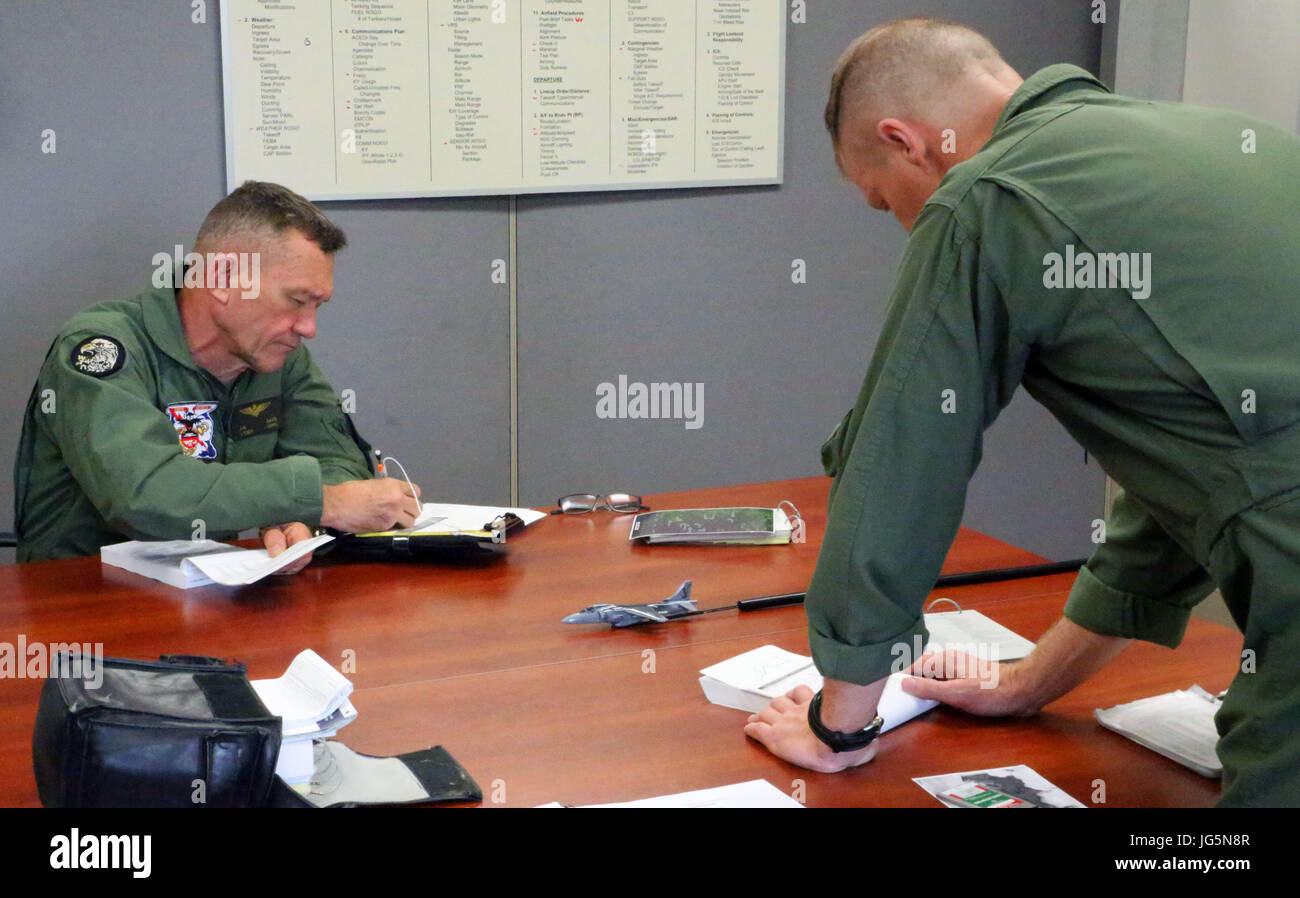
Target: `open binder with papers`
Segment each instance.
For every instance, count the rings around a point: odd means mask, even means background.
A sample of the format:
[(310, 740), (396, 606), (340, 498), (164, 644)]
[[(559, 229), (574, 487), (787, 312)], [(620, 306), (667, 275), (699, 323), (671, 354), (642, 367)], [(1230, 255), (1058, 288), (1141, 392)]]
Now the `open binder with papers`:
[(348, 534), (339, 537), (338, 549), (349, 554), (372, 558), (411, 558), (424, 556), (480, 552), (507, 541), (508, 535), (547, 517), (546, 513), (530, 509), (445, 503), (425, 503), (421, 514), (411, 528)]

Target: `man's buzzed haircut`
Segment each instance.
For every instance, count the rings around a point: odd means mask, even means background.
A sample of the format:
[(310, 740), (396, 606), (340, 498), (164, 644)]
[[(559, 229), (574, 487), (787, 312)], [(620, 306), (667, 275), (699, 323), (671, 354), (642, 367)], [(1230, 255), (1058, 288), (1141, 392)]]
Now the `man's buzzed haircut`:
[(874, 116), (874, 121), (887, 117), (915, 117), (938, 97), (972, 65), (996, 71), (1006, 66), (996, 48), (981, 33), (962, 25), (934, 18), (907, 18), (875, 27), (856, 39), (840, 57), (832, 77), (829, 97), (825, 112), (825, 122), (835, 147), (838, 162), (841, 138), (840, 129), (848, 111)]
[(332, 254), (343, 248), (347, 242), (344, 232), (329, 220), (322, 211), (304, 197), (278, 184), (248, 180), (215, 205), (203, 221), (195, 241), (195, 249), (219, 249), (219, 244), (231, 238), (257, 239), (280, 234), (289, 229), (297, 230), (314, 243), (326, 254)]

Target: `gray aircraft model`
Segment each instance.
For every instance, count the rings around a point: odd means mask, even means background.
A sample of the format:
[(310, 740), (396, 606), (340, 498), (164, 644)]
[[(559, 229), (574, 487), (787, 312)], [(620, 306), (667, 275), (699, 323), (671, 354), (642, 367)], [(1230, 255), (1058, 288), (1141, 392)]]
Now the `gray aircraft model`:
[(696, 612), (696, 606), (690, 598), (691, 584), (689, 580), (683, 582), (673, 595), (659, 602), (647, 604), (620, 605), (608, 603), (595, 604), (564, 618), (563, 623), (607, 623), (616, 628), (654, 622), (661, 623)]

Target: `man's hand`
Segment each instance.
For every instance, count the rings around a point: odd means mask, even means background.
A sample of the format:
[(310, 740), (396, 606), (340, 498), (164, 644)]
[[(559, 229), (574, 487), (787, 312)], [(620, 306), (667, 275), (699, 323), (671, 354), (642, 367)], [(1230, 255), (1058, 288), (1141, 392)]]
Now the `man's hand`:
[[(800, 685), (786, 695), (777, 697), (762, 711), (749, 717), (744, 733), (759, 742), (775, 755), (796, 765), (819, 772), (831, 773), (867, 763), (875, 756), (879, 745), (875, 742), (856, 752), (835, 753), (813, 734), (808, 724), (808, 712), (814, 693), (809, 687)], [(832, 728), (836, 728), (823, 713), (822, 721)], [(823, 691), (823, 711), (829, 697)]]
[[(291, 545), (312, 538), (312, 532), (303, 522), (294, 522), (286, 524), (262, 528), (261, 537), (269, 556), (275, 558)], [(311, 562), (314, 553), (309, 552), (301, 558), (276, 572), (279, 575), (297, 574)]]
[(364, 532), (409, 528), (414, 522), (420, 509), (418, 485), (413, 493), (405, 480), (394, 478), (350, 481), (323, 487), (323, 506), (321, 525), (346, 532)]
[(903, 691), (921, 699), (933, 699), (972, 714), (984, 716), (1030, 716), (1040, 708), (1025, 691), (1021, 672), (1015, 664), (1001, 664), (954, 651), (946, 651), (941, 654), (927, 653), (915, 662), (900, 685)]
[[(920, 698), (931, 698), (973, 714), (992, 716), (1028, 716), (1070, 691), (1115, 658), (1132, 640), (1094, 633), (1062, 617), (1040, 640), (1028, 657), (1014, 663), (997, 664), (947, 651), (940, 662), (935, 655), (925, 655), (912, 666), (913, 677), (904, 678), (901, 685), (904, 691)], [(973, 675), (945, 678), (949, 673), (967, 673)]]

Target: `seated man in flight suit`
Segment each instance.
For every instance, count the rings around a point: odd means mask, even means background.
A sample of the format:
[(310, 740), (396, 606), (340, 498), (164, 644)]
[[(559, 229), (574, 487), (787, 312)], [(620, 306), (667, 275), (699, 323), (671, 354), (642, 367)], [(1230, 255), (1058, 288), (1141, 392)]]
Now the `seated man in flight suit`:
[[(261, 527), (264, 544), (273, 556), (322, 525), (349, 532), (411, 525), (419, 502), (401, 479), (372, 479), (368, 450), (302, 342), (315, 336), (317, 312), (333, 293), (333, 255), (347, 243), (343, 232), (309, 201), (279, 185), (249, 181), (218, 203), (205, 218), (192, 250), (208, 261), (191, 265), (184, 276), (124, 300), (97, 303), (67, 322), (46, 356), (27, 406), (15, 467), (15, 517), (19, 563), (92, 554), (103, 545), (130, 539), (230, 538), (242, 530)], [(294, 572), (311, 560), (309, 554), (285, 571)]]
[(1296, 215), (1300, 138), (1237, 112), (1117, 97), (1084, 69), (1054, 64), (1022, 80), (982, 35), (954, 24), (915, 18), (879, 26), (850, 45), (833, 76), (826, 118), (840, 169), (875, 209), (893, 213), (910, 235), (882, 332), (855, 407), (822, 450), (827, 472), (834, 476), (826, 532), (806, 600), (811, 650), (827, 682), (819, 697), (802, 686), (751, 718), (744, 731), (781, 757), (814, 770), (834, 771), (868, 762), (877, 750), (877, 701), (898, 654), (924, 633), (921, 611), (960, 523), (968, 480), (980, 458), (983, 433), (1022, 383), (1121, 485), (1101, 543), (1078, 576), (1062, 616), (1024, 661), (997, 667), (997, 679), (961, 676), (962, 664), (942, 664), (954, 677), (907, 677), (903, 690), (981, 715), (1032, 715), (1114, 659), (1133, 638), (1176, 647), (1194, 605), (1218, 586), (1244, 638), (1244, 652), (1217, 718), (1224, 805), (1300, 805), (1300, 307), (1300, 219)]

